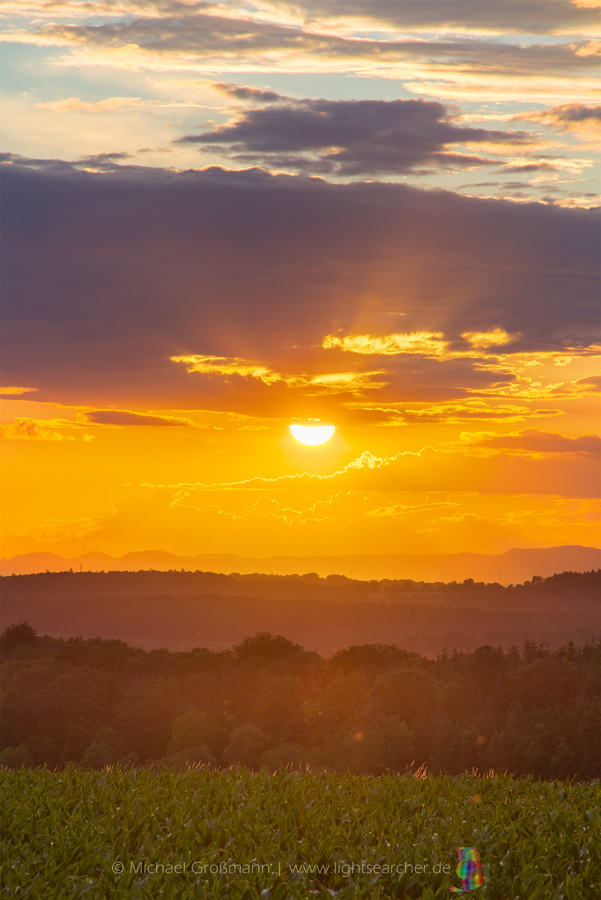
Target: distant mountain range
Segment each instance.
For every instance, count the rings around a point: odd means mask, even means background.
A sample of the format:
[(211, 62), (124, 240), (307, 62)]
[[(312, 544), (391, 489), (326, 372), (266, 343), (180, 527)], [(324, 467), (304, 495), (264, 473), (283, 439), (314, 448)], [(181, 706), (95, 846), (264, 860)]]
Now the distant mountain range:
[(202, 554), (194, 556), (180, 556), (162, 551), (145, 551), (129, 553), (119, 558), (97, 552), (89, 553), (70, 559), (51, 553), (30, 553), (0, 560), (0, 575), (29, 574), (48, 571), (57, 572), (71, 569), (87, 571), (192, 570), (229, 574), (233, 573), (246, 574), (257, 573), (282, 575), (316, 573), (322, 577), (337, 574), (360, 580), (385, 579), (410, 579), (418, 581), (462, 581), (469, 578), (479, 581), (507, 584), (528, 581), (535, 575), (546, 577), (566, 571), (583, 572), (601, 568), (601, 549), (575, 545), (548, 548), (512, 549), (496, 556), (471, 553), (441, 554), (342, 555), (336, 556), (278, 556), (266, 558), (249, 558), (231, 554)]

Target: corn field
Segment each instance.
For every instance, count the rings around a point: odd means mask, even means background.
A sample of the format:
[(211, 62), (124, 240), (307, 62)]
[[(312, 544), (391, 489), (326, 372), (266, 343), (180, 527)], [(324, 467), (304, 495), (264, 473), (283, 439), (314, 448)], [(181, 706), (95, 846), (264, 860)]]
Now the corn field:
[(71, 766), (54, 772), (46, 768), (0, 772), (3, 798), (3, 881), (5, 897), (105, 900), (127, 898), (230, 898), (234, 900), (305, 900), (309, 898), (419, 898), (427, 900), (452, 896), (449, 888), (463, 886), (457, 870), (457, 847), (476, 847), (481, 861), (484, 885), (468, 894), (500, 900), (597, 900), (601, 895), (601, 823), (599, 783), (544, 782), (498, 775), (429, 776), (425, 773), (376, 777), (287, 770), (250, 772), (244, 768), (222, 771), (196, 767), (184, 771), (110, 768), (97, 772)]

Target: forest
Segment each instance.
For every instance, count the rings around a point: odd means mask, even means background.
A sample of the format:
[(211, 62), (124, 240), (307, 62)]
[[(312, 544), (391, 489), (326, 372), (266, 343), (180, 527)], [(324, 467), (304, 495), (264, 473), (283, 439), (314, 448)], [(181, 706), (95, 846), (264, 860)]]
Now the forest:
[(189, 650), (199, 645), (215, 650), (227, 649), (253, 633), (265, 631), (282, 635), (326, 657), (355, 644), (393, 643), (406, 650), (432, 658), (449, 649), (472, 651), (484, 644), (503, 647), (520, 646), (527, 640), (559, 647), (572, 641), (579, 645), (601, 637), (601, 570), (579, 573), (568, 572), (545, 578), (535, 576), (525, 583), (507, 586), (468, 580), (450, 583), (401, 580), (357, 581), (335, 574), (322, 579), (315, 573), (290, 576), (264, 575), (225, 575), (202, 571), (67, 572), (9, 576), (0, 579), (3, 600), (0, 615), (0, 630), (25, 620), (40, 632), (66, 638), (75, 636), (117, 638), (147, 649), (166, 647), (175, 650)]
[(293, 766), (311, 770), (375, 775), (424, 767), (431, 773), (498, 772), (548, 779), (588, 779), (601, 777), (601, 639), (555, 649), (529, 641), (506, 650), (486, 644), (471, 652), (453, 651), (431, 659), (386, 643), (350, 646), (325, 658), (280, 635), (259, 632), (222, 651), (198, 647), (188, 651), (144, 650), (114, 639), (56, 638), (40, 634), (26, 621), (8, 626), (0, 637), (3, 660), (2, 741), (1, 764), (9, 767), (76, 764), (95, 770), (111, 764), (177, 767), (203, 762), (217, 768), (241, 765), (254, 770)]

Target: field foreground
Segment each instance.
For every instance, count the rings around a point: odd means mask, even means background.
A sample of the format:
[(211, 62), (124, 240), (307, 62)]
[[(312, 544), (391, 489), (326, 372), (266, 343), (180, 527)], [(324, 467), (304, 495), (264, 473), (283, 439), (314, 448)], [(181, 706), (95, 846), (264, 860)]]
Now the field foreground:
[(480, 854), (485, 884), (468, 896), (481, 894), (495, 900), (596, 900), (601, 879), (600, 783), (544, 782), (500, 776), (364, 776), (286, 771), (209, 770), (199, 767), (184, 771), (110, 768), (95, 773), (69, 766), (62, 770), (37, 769), (0, 772), (4, 809), (3, 888), (7, 897), (54, 898), (203, 898), (226, 897), (236, 900), (324, 897), (353, 898), (448, 898), (451, 885), (460, 886), (456, 847), (475, 847)]

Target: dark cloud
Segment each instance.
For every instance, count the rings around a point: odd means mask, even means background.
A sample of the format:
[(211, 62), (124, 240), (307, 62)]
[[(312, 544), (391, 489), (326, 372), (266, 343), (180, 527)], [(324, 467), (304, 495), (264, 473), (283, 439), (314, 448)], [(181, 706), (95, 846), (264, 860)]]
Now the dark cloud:
[(309, 20), (364, 20), (366, 24), (384, 24), (395, 28), (424, 30), (441, 28), (508, 33), (550, 34), (567, 31), (574, 33), (599, 24), (598, 9), (578, 6), (570, 0), (504, 0), (498, 3), (486, 0), (393, 0), (287, 0), (270, 0), (270, 5), (293, 11)]
[(239, 100), (268, 103), (276, 102), (285, 99), (282, 95), (273, 91), (258, 88), (250, 86), (240, 86), (235, 84), (222, 82), (212, 82), (211, 86), (220, 92)]
[(123, 410), (94, 410), (85, 414), (88, 421), (95, 424), (125, 426), (151, 426), (172, 427), (191, 426), (193, 423), (188, 419), (172, 417), (157, 416), (132, 412)]
[[(445, 151), (449, 145), (488, 143), (522, 145), (531, 142), (525, 134), (457, 126), (450, 118), (443, 103), (427, 100), (363, 101), (339, 101), (305, 99), (247, 111), (230, 124), (215, 127), (212, 131), (183, 137), (177, 143), (197, 143), (204, 149), (216, 146), (248, 161), (272, 161), (274, 154), (279, 161), (295, 166), (298, 153), (316, 154), (320, 172), (331, 172), (343, 175), (358, 175), (408, 172), (423, 164), (441, 167), (492, 164), (493, 160)], [(306, 165), (308, 157), (299, 157)]]
[[(519, 190), (522, 188), (529, 188), (531, 193), (536, 185), (532, 185), (528, 182), (522, 182), (516, 181), (514, 182), (505, 182), (501, 184), (504, 189), (512, 191)], [(544, 189), (548, 191), (550, 189), (545, 184)], [(526, 194), (523, 195), (526, 196)]]
[(64, 159), (52, 158), (33, 158), (10, 152), (0, 152), (0, 163), (4, 166), (9, 166), (14, 164), (20, 167), (29, 167), (39, 169), (59, 169), (69, 173), (73, 171), (73, 163)]
[(569, 437), (557, 433), (543, 432), (535, 430), (525, 430), (518, 434), (486, 436), (483, 440), (486, 445), (494, 448), (511, 449), (521, 449), (529, 451), (548, 453), (576, 453), (601, 454), (601, 437), (592, 434)]
[(556, 121), (564, 124), (573, 123), (592, 122), (597, 125), (601, 125), (601, 106), (589, 107), (575, 104), (556, 107), (552, 111), (555, 115)]
[[(505, 183), (501, 181), (486, 181), (482, 182), (469, 182), (459, 185), (459, 189), (473, 188), (480, 187), (495, 187), (504, 186)], [(526, 185), (527, 181), (522, 184)]]
[(132, 154), (124, 152), (111, 152), (107, 153), (99, 153), (82, 158), (78, 160), (78, 164), (84, 166), (89, 166), (100, 169), (105, 168), (112, 169), (116, 163), (119, 163), (124, 160), (132, 158)]
[[(194, 54), (200, 56), (212, 56), (235, 50), (237, 56), (254, 52), (267, 52), (278, 49), (302, 52), (312, 48), (320, 49), (319, 37), (308, 35), (296, 28), (290, 28), (273, 23), (240, 18), (233, 16), (218, 16), (196, 11), (193, 8), (184, 14), (165, 14), (159, 17), (130, 17), (99, 25), (85, 24), (66, 25), (52, 24), (41, 26), (37, 33), (58, 38), (77, 44), (85, 44), (98, 47), (120, 47), (133, 43), (147, 51), (163, 54), (170, 52)], [(341, 39), (334, 39), (335, 44)]]
[[(346, 403), (357, 397), (306, 383), (309, 377), (335, 372), (381, 372), (370, 379), (391, 385), (380, 389), (389, 401), (456, 396), (512, 377), (485, 371), (472, 359), (428, 359), (418, 354), (374, 359), (321, 346), (326, 335), (439, 332), (460, 349), (464, 332), (487, 332), (498, 327), (520, 337), (503, 347), (503, 352), (551, 350), (597, 342), (598, 241), (596, 212), (466, 197), (401, 185), (374, 183), (333, 184), (301, 176), (273, 176), (261, 169), (233, 172), (217, 168), (185, 172), (117, 166), (113, 172), (92, 173), (64, 164), (28, 168), (13, 159), (3, 171), (4, 241), (4, 382), (39, 388), (36, 399), (128, 408), (219, 408), (287, 414), (304, 397), (307, 405)], [(286, 376), (271, 384), (247, 375), (192, 374), (169, 358), (188, 354), (239, 359)], [(305, 379), (302, 390), (287, 378), (301, 373)], [(312, 414), (304, 405), (299, 415)]]

